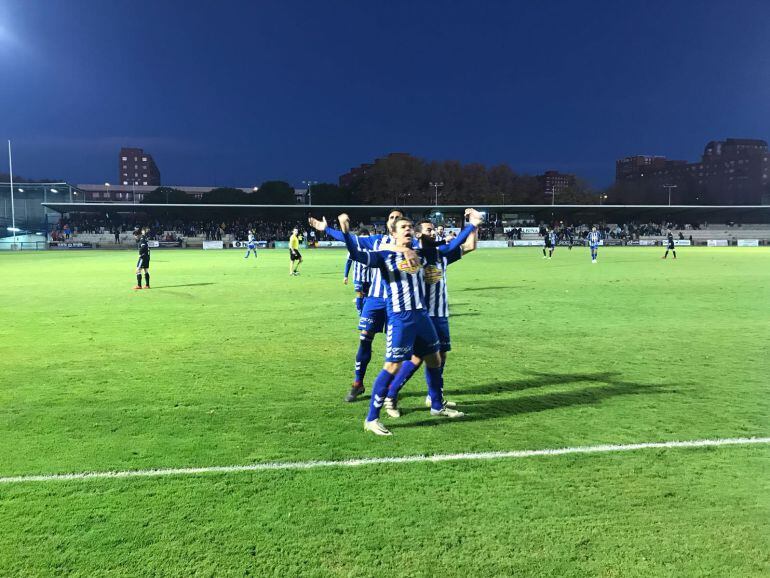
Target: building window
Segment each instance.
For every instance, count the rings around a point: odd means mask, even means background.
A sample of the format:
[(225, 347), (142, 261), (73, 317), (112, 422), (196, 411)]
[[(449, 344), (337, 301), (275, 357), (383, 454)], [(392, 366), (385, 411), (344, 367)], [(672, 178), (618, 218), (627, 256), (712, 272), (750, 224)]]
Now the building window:
[(122, 162), (123, 161), (127, 161), (127, 157), (123, 156), (125, 157), (121, 157)]
[(147, 186), (145, 185), (149, 184), (145, 181), (143, 183), (143, 185)]
[(143, 178), (147, 178), (147, 174), (145, 174), (147, 173), (143, 174)]
[(142, 157), (142, 161), (145, 162), (147, 162), (147, 158), (146, 157)]
[(123, 181), (123, 183), (121, 184), (125, 185), (123, 186), (128, 185), (128, 181)]
[(94, 192), (93, 194), (92, 192), (92, 197), (95, 198), (100, 198), (100, 193), (96, 192)]

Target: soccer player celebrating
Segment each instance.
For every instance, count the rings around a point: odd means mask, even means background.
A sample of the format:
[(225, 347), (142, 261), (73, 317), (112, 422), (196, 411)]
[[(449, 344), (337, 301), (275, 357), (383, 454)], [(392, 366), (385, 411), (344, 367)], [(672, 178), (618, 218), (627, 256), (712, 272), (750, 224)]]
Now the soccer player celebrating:
[[(448, 353), (451, 349), (448, 302), (446, 279), (446, 270), (449, 264), (457, 262), (463, 255), (476, 250), (477, 234), (475, 230), (463, 244), (455, 250), (443, 255), (432, 249), (444, 243), (436, 238), (432, 222), (428, 220), (418, 222), (415, 234), (425, 255), (427, 263), (423, 270), (425, 306), (439, 338), (439, 352), (441, 364), (442, 376)], [(420, 367), (423, 361), (421, 353), (416, 347), (411, 359), (404, 362), (389, 387), (384, 403), (384, 407), (388, 415), (395, 418), (400, 417), (401, 413), (397, 406), (398, 392)], [(430, 407), (433, 403), (430, 394), (426, 398), (426, 405)], [(455, 407), (454, 403), (443, 400), (447, 407)]]
[(667, 237), (667, 246), (665, 255), (661, 258), (666, 259), (670, 250), (673, 254), (673, 258), (676, 259), (676, 255), (675, 244), (673, 234), (671, 230), (668, 230)]
[(139, 258), (137, 262), (136, 270), (137, 284), (134, 289), (142, 289), (142, 271), (144, 272), (145, 282), (145, 288), (150, 290), (150, 276), (149, 272), (150, 260), (150, 254), (149, 243), (147, 239), (148, 229), (144, 229), (135, 233), (137, 238), (139, 253)]
[[(371, 283), (371, 272), (369, 268), (361, 263), (353, 261), (349, 256), (346, 262), (343, 283), (347, 285), (351, 266), (353, 269), (353, 281), (356, 294), (355, 302), (358, 313), (361, 314), (366, 296), (369, 291)], [(359, 238), (365, 238), (369, 237), (369, 231), (366, 229), (361, 229), (358, 234)]]
[(289, 241), (290, 259), (290, 276), (295, 276), (299, 275), (299, 267), (302, 262), (302, 257), (299, 251), (300, 242), (299, 237), (299, 230), (295, 227), (292, 231)]
[(256, 242), (253, 230), (248, 230), (248, 239), (247, 250), (246, 254), (244, 258), (247, 260), (251, 252), (253, 252), (254, 258), (257, 258)]
[(449, 254), (465, 242), (481, 221), (481, 214), (471, 209), (466, 209), (470, 222), (456, 239), (450, 243), (429, 249), (412, 249), (413, 226), (410, 220), (402, 218), (395, 222), (393, 245), (387, 244), (388, 250), (360, 251), (357, 242), (349, 233), (349, 217), (344, 214), (339, 216), (340, 228), (351, 258), (380, 271), (388, 310), (388, 337), (384, 366), (373, 385), (369, 411), (363, 428), (378, 435), (390, 435), (389, 431), (379, 422), (379, 415), (389, 386), (400, 368), (402, 362), (410, 358), (413, 349), (422, 351), (426, 366), (426, 379), (432, 402), (430, 415), (460, 418), (463, 414), (444, 405), (442, 396), (443, 384), (438, 336), (424, 305), (423, 269), (429, 262), (428, 257), (437, 252), (443, 255)]
[[(374, 336), (383, 331), (387, 317), (387, 308), (385, 298), (385, 291), (379, 269), (372, 269), (370, 287), (363, 304), (358, 326), (359, 333), (359, 344), (356, 355), (354, 382), (344, 401), (352, 402), (365, 392), (364, 381), (371, 355)], [(389, 212), (387, 222), (388, 235), (377, 234), (366, 237), (352, 237), (357, 239), (358, 247), (363, 250), (378, 250), (381, 243), (391, 243), (396, 220), (404, 217), (399, 209), (394, 209)], [(345, 241), (342, 232), (328, 226), (325, 217), (320, 221), (311, 217), (309, 221), (310, 225), (318, 231), (326, 234), (339, 241)]]
[(597, 231), (594, 225), (588, 235), (588, 242), (591, 252), (592, 263), (597, 263), (598, 250), (599, 244), (601, 238), (601, 234)]

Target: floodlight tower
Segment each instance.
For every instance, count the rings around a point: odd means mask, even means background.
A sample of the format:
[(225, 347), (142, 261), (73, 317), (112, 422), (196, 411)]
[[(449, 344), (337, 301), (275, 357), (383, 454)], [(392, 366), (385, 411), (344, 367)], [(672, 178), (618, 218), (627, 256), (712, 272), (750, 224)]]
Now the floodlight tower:
[(444, 182), (430, 182), (429, 185), (430, 186), (434, 187), (435, 197), (435, 205), (438, 205), (438, 191), (439, 187), (443, 187), (444, 186)]
[(677, 188), (677, 185), (668, 184), (664, 184), (663, 187), (667, 189), (668, 193), (668, 205), (671, 206), (671, 190)]

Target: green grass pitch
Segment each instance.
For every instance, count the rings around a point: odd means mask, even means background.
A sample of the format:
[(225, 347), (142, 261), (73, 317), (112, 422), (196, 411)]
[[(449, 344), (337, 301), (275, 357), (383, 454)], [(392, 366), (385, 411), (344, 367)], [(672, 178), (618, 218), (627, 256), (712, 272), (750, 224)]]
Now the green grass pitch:
[[(446, 395), (468, 414), (458, 421), (430, 417), (423, 406), (424, 380), (419, 373), (404, 390), (402, 419), (382, 419), (395, 435), (380, 439), (361, 430), (367, 402), (345, 404), (358, 337), (352, 287), (342, 286), (343, 251), (307, 249), (300, 277), (289, 278), (287, 251), (261, 251), (257, 260), (243, 260), (241, 251), (153, 251), (152, 290), (134, 291), (134, 252), (51, 252), (0, 254), (0, 476), (458, 453), (770, 435), (770, 250), (763, 248), (680, 248), (678, 261), (660, 259), (661, 248), (604, 248), (593, 266), (586, 248), (558, 249), (552, 261), (543, 260), (539, 249), (481, 250), (449, 268), (453, 347), (446, 371)], [(383, 464), (344, 468), (0, 484), (0, 575), (408, 576), (767, 576), (770, 572), (770, 447), (754, 445), (439, 463)], [(378, 336), (366, 388), (381, 367), (384, 339)]]

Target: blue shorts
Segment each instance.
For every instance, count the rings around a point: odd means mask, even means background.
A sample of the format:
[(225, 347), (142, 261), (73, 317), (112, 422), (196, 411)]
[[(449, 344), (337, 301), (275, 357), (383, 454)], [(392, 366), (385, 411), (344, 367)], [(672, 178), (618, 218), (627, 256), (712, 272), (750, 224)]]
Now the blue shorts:
[(255, 250), (256, 248), (256, 244), (254, 243), (249, 243), (247, 246), (248, 249), (251, 250)]
[(598, 250), (599, 246), (600, 245), (590, 245), (590, 247), (592, 251), (594, 250)]
[(365, 299), (363, 309), (360, 316), (358, 327), (359, 331), (366, 331), (370, 334), (383, 332), (387, 318), (387, 308), (385, 300), (381, 298), (371, 297)]
[(391, 313), (388, 318), (386, 349), (385, 362), (400, 362), (410, 359), (413, 351), (419, 351), (425, 356), (439, 351), (439, 339), (433, 323), (425, 310), (418, 310), (399, 313)]
[(449, 325), (449, 317), (431, 317), (439, 339), (440, 351), (443, 352), (447, 352), (451, 350), (451, 343)]

